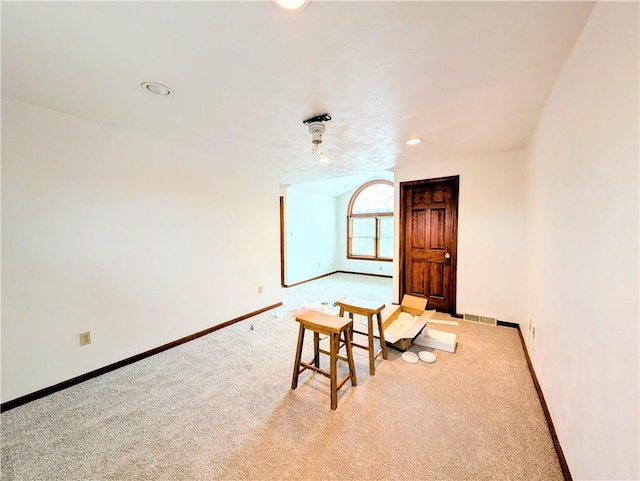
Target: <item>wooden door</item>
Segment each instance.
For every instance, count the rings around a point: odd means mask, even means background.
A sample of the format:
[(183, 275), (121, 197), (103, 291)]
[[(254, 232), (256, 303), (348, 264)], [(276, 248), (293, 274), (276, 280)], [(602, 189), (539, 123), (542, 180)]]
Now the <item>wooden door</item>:
[(456, 314), (457, 221), (457, 213), (459, 176), (400, 183), (400, 300), (405, 293), (429, 299), (426, 308)]

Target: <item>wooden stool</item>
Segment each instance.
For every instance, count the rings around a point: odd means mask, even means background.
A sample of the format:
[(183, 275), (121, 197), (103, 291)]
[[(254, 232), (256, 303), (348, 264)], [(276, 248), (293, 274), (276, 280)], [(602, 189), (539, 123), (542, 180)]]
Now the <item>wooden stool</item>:
[[(366, 346), (352, 342), (352, 346), (367, 350), (369, 351), (369, 367), (370, 375), (375, 375), (375, 360), (381, 352), (384, 360), (388, 358), (384, 336), (383, 324), (381, 315), (381, 311), (385, 308), (385, 304), (376, 303), (347, 297), (339, 300), (334, 304), (340, 307), (340, 317), (344, 316), (345, 311), (349, 313), (349, 318), (353, 321), (353, 315), (356, 314), (362, 315), (367, 317), (367, 332), (365, 333), (352, 328), (354, 332), (368, 336), (368, 345)], [(377, 316), (377, 321), (379, 336), (375, 336), (373, 330), (373, 316)], [(374, 338), (379, 338), (381, 349), (375, 353), (374, 344)]]
[[(330, 378), (331, 382), (331, 409), (335, 410), (337, 406), (337, 391), (350, 379), (353, 386), (357, 385), (356, 375), (353, 358), (351, 340), (351, 332), (353, 324), (351, 320), (317, 311), (309, 311), (296, 316), (296, 321), (300, 323), (297, 348), (291, 388), (296, 390), (299, 374), (305, 370), (310, 369)], [(314, 334), (314, 355), (313, 360), (307, 363), (301, 361), (305, 330), (312, 330)], [(349, 364), (349, 373), (343, 380), (337, 381), (337, 359), (345, 361)], [(320, 369), (319, 356), (320, 352), (330, 356), (329, 372)], [(330, 347), (328, 352), (319, 348), (319, 334), (329, 335)], [(346, 351), (346, 358), (337, 354), (344, 344)], [(344, 343), (342, 345), (340, 338), (342, 334)]]

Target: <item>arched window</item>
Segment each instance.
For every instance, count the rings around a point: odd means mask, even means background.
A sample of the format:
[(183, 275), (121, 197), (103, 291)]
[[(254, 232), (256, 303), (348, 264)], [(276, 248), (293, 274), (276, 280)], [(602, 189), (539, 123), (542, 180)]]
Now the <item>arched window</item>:
[(383, 180), (374, 180), (363, 185), (355, 192), (350, 201), (348, 208), (348, 236), (347, 257), (353, 259), (382, 260), (391, 261), (393, 256), (394, 204), (394, 190), (393, 183)]

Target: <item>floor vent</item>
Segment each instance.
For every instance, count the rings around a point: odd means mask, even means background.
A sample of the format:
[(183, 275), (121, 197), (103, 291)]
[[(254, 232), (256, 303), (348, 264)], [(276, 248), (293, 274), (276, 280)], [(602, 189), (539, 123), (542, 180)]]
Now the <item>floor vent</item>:
[(496, 326), (497, 322), (496, 318), (489, 317), (477, 315), (473, 314), (465, 313), (463, 317), (465, 321), (476, 322), (484, 324)]

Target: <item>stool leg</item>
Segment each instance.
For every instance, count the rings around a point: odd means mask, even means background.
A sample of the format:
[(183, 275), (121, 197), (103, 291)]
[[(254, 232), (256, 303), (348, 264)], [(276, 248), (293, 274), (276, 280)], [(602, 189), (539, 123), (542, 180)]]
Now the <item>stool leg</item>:
[(296, 389), (298, 380), (301, 357), (304, 339), (305, 329), (301, 322), (299, 329), (298, 342), (296, 351), (296, 355), (293, 374), (291, 389)]
[(372, 315), (370, 314), (366, 317), (368, 317), (368, 341), (369, 359), (370, 375), (375, 375), (375, 352), (374, 341), (373, 322)]
[(350, 312), (349, 314), (349, 318), (353, 321), (350, 326), (350, 328), (349, 326), (351, 338), (353, 341), (354, 337), (354, 323), (355, 325), (354, 317), (353, 313)]
[(357, 386), (357, 381), (354, 363), (352, 347), (351, 342), (351, 336), (350, 329), (348, 328), (343, 331), (345, 343), (346, 354), (348, 362), (350, 372), (351, 376), (351, 382), (352, 386)]
[(331, 409), (334, 410), (337, 408), (337, 350), (339, 346), (339, 338), (337, 334), (332, 333), (330, 336), (330, 369), (331, 391)]
[(383, 325), (380, 312), (377, 315), (377, 320), (379, 332), (379, 338), (381, 346), (382, 353), (383, 355), (383, 359), (388, 359), (385, 339), (384, 334)]
[(320, 368), (320, 364), (319, 359), (320, 361), (319, 348), (319, 333), (314, 331), (314, 353), (313, 362), (312, 364), (316, 366), (318, 368)]

